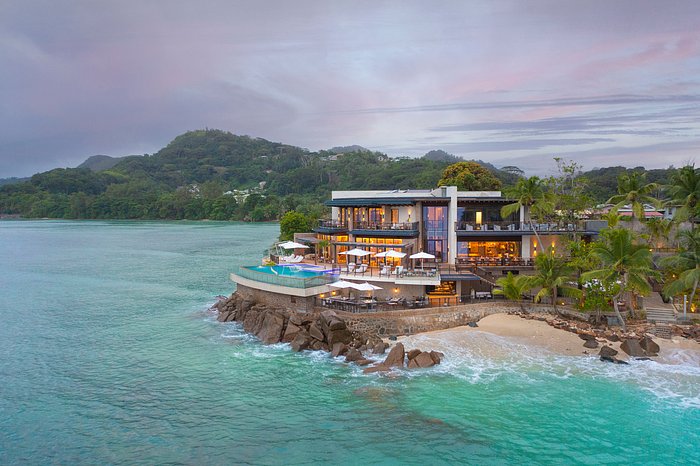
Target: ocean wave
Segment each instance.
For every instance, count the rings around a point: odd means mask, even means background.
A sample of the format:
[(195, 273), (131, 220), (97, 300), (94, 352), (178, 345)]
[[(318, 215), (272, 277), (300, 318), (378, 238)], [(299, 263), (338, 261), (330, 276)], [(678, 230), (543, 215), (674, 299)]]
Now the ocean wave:
[(681, 407), (696, 408), (700, 406), (700, 364), (698, 352), (689, 350), (674, 350), (664, 355), (664, 361), (672, 364), (631, 359), (628, 365), (616, 365), (603, 362), (596, 356), (563, 356), (539, 347), (530, 346), (510, 339), (485, 332), (474, 331), (453, 337), (449, 334), (430, 334), (414, 335), (403, 340), (407, 348), (434, 349), (445, 353), (445, 357), (441, 364), (427, 371), (409, 372), (410, 376), (429, 376), (433, 374), (447, 374), (471, 384), (491, 384), (505, 377), (515, 378), (521, 384), (539, 384), (545, 379), (559, 379), (564, 380), (575, 378), (599, 379), (614, 383), (624, 383), (650, 394), (658, 401), (666, 403), (671, 402)]

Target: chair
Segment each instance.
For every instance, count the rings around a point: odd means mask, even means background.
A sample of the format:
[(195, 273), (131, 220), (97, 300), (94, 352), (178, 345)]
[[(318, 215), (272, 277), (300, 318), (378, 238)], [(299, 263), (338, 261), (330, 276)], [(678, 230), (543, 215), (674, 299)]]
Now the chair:
[(516, 226), (514, 225), (516, 224), (512, 224), (508, 225), (507, 229), (510, 231), (514, 231)]
[(395, 267), (394, 274), (397, 276), (395, 277), (399, 277), (403, 275), (403, 271), (404, 267), (400, 265)]
[(287, 260), (287, 261), (291, 263), (299, 263), (303, 261), (304, 257), (305, 256), (299, 255), (295, 256), (291, 256), (293, 257)]
[(356, 265), (355, 263), (349, 263), (348, 262), (347, 267), (348, 274), (353, 273), (355, 269)]
[(368, 265), (364, 263), (363, 263), (353, 272), (356, 274), (363, 274), (367, 271), (368, 267)]
[(474, 229), (474, 227), (470, 224), (466, 224), (465, 226), (465, 230), (468, 231), (473, 231)]
[(501, 231), (501, 229), (500, 225), (494, 225), (493, 228), (494, 231)]
[(386, 265), (382, 267), (383, 268), (379, 271), (379, 275), (382, 276), (390, 276), (392, 267), (390, 265)]

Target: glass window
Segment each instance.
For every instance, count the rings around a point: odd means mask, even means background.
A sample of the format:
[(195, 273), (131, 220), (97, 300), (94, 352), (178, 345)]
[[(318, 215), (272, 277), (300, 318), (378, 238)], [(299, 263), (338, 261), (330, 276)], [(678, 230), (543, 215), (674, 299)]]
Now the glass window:
[(391, 208), (391, 223), (399, 223), (399, 209), (397, 208)]
[(447, 250), (448, 228), (448, 210), (447, 206), (423, 206), (423, 219), (425, 235), (424, 236), (424, 251), (436, 256), (436, 260), (440, 262), (445, 262), (448, 258)]

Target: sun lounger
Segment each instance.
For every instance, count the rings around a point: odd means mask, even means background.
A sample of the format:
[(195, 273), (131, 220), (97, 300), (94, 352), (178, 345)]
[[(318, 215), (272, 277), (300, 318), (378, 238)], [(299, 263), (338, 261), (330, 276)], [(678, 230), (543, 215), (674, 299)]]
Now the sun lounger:
[(355, 270), (355, 274), (363, 274), (367, 271), (368, 265), (366, 264), (362, 264)]
[(382, 276), (390, 276), (392, 267), (390, 266), (385, 266), (379, 271), (379, 275)]
[(396, 266), (395, 271), (394, 269), (394, 274), (398, 277), (403, 275), (403, 271), (404, 267), (402, 266)]

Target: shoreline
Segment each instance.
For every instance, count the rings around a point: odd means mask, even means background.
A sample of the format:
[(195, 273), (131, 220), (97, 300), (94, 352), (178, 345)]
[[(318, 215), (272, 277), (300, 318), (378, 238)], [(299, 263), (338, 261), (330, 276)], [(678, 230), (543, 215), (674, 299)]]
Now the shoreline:
[[(551, 326), (545, 321), (525, 319), (517, 315), (507, 314), (492, 314), (478, 321), (478, 327), (462, 326), (449, 329), (432, 331), (414, 335), (398, 337), (398, 341), (411, 345), (415, 341), (428, 339), (441, 341), (445, 342), (445, 353), (449, 354), (449, 347), (455, 345), (476, 345), (483, 346), (483, 342), (475, 340), (474, 336), (479, 332), (503, 338), (513, 343), (524, 345), (534, 350), (544, 350), (558, 356), (597, 357), (601, 347), (606, 345), (618, 351), (617, 358), (624, 361), (635, 359), (620, 349), (621, 342), (613, 342), (598, 338), (599, 347), (590, 349), (584, 347), (585, 340), (581, 339), (577, 334)], [(668, 364), (679, 364), (673, 353), (680, 351), (692, 351), (700, 361), (700, 342), (680, 337), (675, 337), (670, 340), (654, 337), (654, 341), (660, 346), (658, 356), (649, 358), (659, 363)], [(494, 349), (479, 348), (480, 351), (492, 352)]]

